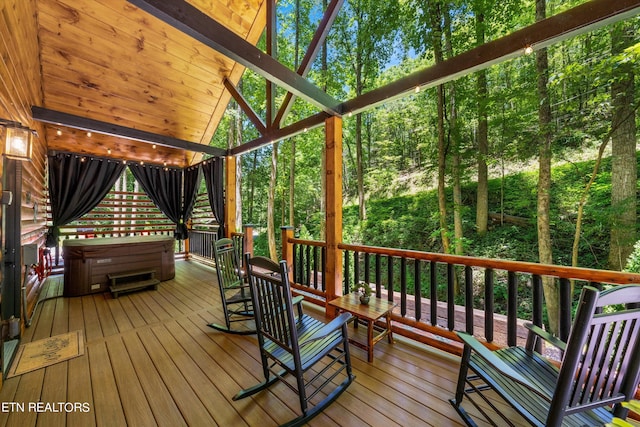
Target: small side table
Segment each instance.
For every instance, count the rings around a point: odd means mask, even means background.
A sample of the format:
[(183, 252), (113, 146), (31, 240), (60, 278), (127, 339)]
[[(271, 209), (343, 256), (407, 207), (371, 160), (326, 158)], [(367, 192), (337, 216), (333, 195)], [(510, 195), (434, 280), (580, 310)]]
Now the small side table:
[[(350, 342), (368, 352), (368, 362), (373, 362), (373, 348), (376, 343), (386, 336), (389, 343), (393, 343), (393, 337), (391, 327), (391, 312), (396, 304), (383, 299), (371, 296), (369, 304), (360, 304), (358, 293), (351, 293), (329, 301), (329, 304), (341, 311), (348, 312), (355, 316), (356, 328), (358, 320), (364, 321), (367, 325), (367, 344), (349, 338)], [(374, 336), (374, 323), (383, 316), (385, 319), (386, 325), (378, 335)]]

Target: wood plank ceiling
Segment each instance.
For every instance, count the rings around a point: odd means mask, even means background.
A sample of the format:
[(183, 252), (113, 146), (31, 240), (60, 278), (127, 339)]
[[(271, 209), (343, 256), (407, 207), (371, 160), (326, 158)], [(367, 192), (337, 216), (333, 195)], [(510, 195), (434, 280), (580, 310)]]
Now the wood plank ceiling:
[[(58, 112), (186, 141), (208, 145), (230, 98), (229, 92), (224, 89), (224, 78), (236, 85), (244, 70), (242, 66), (185, 34), (123, 0), (37, 0), (37, 13), (44, 108)], [(194, 152), (92, 132), (90, 136), (83, 130), (48, 124), (45, 131), (49, 149), (108, 157), (184, 166), (200, 157)], [(265, 26), (265, 0), (189, 0), (190, 4), (252, 44), (256, 44)]]

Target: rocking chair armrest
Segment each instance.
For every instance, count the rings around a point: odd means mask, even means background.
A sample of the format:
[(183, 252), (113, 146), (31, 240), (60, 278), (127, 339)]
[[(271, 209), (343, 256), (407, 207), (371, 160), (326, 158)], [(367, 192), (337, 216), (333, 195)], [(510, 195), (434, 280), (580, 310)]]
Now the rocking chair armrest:
[(563, 341), (552, 335), (548, 332), (538, 326), (531, 323), (525, 323), (525, 327), (528, 329), (530, 334), (534, 334), (549, 343), (561, 350), (566, 351), (567, 344)]
[(298, 315), (300, 318), (303, 314), (303, 308), (302, 303), (304, 300), (304, 296), (300, 295), (298, 295), (292, 298), (292, 307), (297, 305), (297, 309)]
[(464, 332), (457, 332), (458, 337), (462, 340), (465, 345), (470, 347), (472, 351), (473, 351), (502, 374), (533, 391), (533, 392), (546, 400), (551, 399), (539, 390), (536, 386), (498, 357), (490, 350), (486, 347), (481, 342), (471, 335)]
[(352, 315), (346, 312), (341, 314), (330, 322), (326, 324), (311, 335), (303, 342), (299, 344), (301, 347), (305, 345), (309, 344), (320, 339), (322, 339), (341, 328), (345, 324), (351, 319)]

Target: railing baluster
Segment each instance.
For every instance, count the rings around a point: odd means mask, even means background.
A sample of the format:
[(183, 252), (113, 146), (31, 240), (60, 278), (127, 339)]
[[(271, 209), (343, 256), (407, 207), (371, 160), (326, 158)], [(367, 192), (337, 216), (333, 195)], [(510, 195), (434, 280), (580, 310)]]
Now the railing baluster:
[(508, 274), (507, 306), (507, 344), (510, 346), (515, 346), (517, 342), (517, 277), (515, 272), (509, 271)]
[(414, 296), (415, 300), (414, 303), (415, 317), (416, 321), (420, 321), (422, 316), (422, 309), (421, 311), (422, 303), (421, 298), (422, 294), (421, 285), (421, 261), (416, 259), (414, 262)]
[(314, 245), (313, 250), (313, 285), (314, 289), (318, 289), (318, 272), (320, 268), (319, 263), (319, 253), (320, 247)]
[(455, 265), (447, 262), (447, 327), (449, 331), (453, 331), (455, 328), (455, 284), (456, 278)]
[(388, 256), (387, 259), (387, 271), (388, 287), (387, 292), (388, 290), (388, 301), (393, 301), (394, 299), (394, 292), (393, 269), (393, 260), (394, 260), (393, 256)]
[(405, 317), (407, 312), (407, 293), (406, 270), (406, 258), (401, 256), (400, 261), (400, 288), (401, 308), (400, 306), (401, 312), (401, 316)]
[(376, 293), (376, 297), (380, 298), (381, 294), (381, 281), (382, 283), (381, 276), (381, 260), (382, 258), (380, 254), (376, 254), (375, 261), (375, 273)]
[(569, 279), (561, 278), (560, 281), (560, 302), (559, 335), (561, 340), (566, 341), (569, 335), (572, 319), (571, 321), (572, 303), (571, 284)]
[(364, 254), (364, 280), (368, 285), (370, 282), (370, 254), (366, 252)]
[(305, 257), (305, 273), (306, 275), (304, 284), (309, 287), (311, 283), (311, 246), (306, 246)]
[(353, 260), (354, 264), (353, 268), (354, 270), (354, 284), (359, 283), (360, 279), (360, 269), (359, 256), (359, 252), (355, 251), (354, 252)]
[(321, 250), (322, 258), (321, 262), (322, 264), (321, 284), (321, 288), (323, 292), (326, 292), (325, 280), (326, 274), (326, 247), (323, 246)]
[(350, 292), (350, 288), (349, 271), (350, 270), (349, 265), (350, 256), (348, 251), (344, 251), (344, 278), (343, 276), (344, 284), (344, 288), (343, 290), (344, 294), (348, 294)]
[(430, 313), (431, 323), (433, 326), (437, 326), (437, 318), (438, 314), (437, 311), (438, 307), (437, 288), (437, 263), (434, 261), (430, 261)]
[(466, 331), (470, 334), (474, 334), (474, 305), (473, 298), (474, 294), (473, 289), (473, 269), (469, 266), (465, 266), (465, 309), (466, 327)]
[(485, 339), (489, 342), (493, 342), (494, 338), (494, 280), (493, 269), (489, 268), (485, 270), (485, 283), (484, 304), (485, 318), (484, 322), (485, 334)]

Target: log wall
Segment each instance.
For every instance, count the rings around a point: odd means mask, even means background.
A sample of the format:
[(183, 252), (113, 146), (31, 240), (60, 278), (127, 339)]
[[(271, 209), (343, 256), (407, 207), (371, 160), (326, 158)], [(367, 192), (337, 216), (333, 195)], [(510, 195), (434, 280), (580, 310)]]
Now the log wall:
[[(46, 147), (44, 127), (31, 118), (31, 105), (42, 105), (43, 100), (37, 31), (36, 0), (4, 0), (0, 5), (0, 81), (0, 118), (21, 123), (37, 131), (39, 136), (34, 139), (33, 157), (31, 162), (22, 162), (22, 194), (14, 194), (13, 203), (19, 203), (21, 207), (21, 216), (22, 244), (33, 243), (44, 244), (46, 213), (45, 175)], [(41, 283), (30, 276), (27, 282), (28, 310), (32, 310), (35, 303), (34, 298)], [(4, 161), (0, 161), (0, 177), (4, 171)], [(4, 147), (0, 147), (0, 151), (4, 152)], [(0, 140), (4, 141), (4, 133)]]

